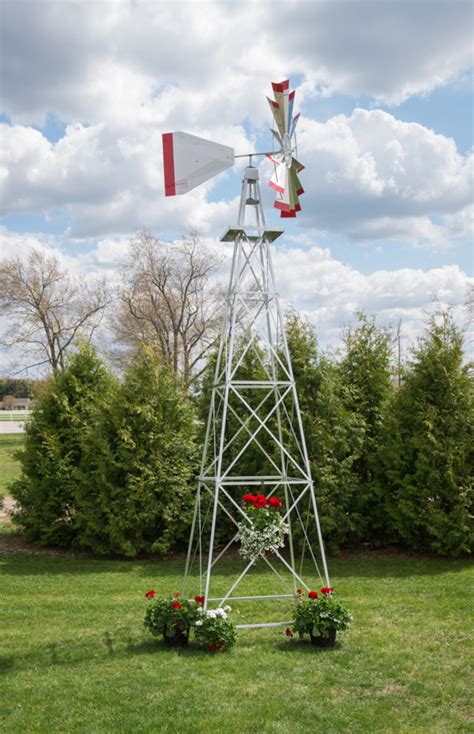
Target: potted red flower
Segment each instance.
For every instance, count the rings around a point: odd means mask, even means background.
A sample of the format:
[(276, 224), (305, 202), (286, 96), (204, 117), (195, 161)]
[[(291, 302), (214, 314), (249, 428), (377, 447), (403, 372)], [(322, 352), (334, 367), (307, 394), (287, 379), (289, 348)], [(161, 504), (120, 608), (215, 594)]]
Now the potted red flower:
[(309, 591), (307, 600), (298, 595), (293, 629), (303, 638), (304, 634), (309, 634), (312, 644), (321, 647), (331, 647), (335, 645), (337, 632), (348, 628), (352, 620), (352, 616), (342, 603), (334, 597), (334, 587), (322, 587), (319, 593), (315, 591)]
[(154, 590), (150, 590), (145, 595), (151, 602), (146, 612), (144, 624), (154, 636), (163, 636), (164, 643), (169, 647), (183, 646), (188, 643), (190, 630), (198, 616), (198, 611), (201, 607), (204, 600), (202, 596), (194, 599), (186, 599), (176, 593), (171, 597), (158, 596)]

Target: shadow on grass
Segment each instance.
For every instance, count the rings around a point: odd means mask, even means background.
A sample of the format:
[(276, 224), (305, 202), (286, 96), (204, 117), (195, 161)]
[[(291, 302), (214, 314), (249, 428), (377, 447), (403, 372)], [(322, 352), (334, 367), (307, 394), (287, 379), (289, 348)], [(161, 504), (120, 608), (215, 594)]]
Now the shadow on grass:
[(279, 652), (318, 655), (329, 655), (340, 650), (343, 646), (338, 640), (333, 647), (322, 648), (312, 644), (309, 640), (304, 640), (297, 639), (292, 641), (284, 640), (273, 643), (273, 645)]
[[(152, 576), (162, 578), (181, 577), (184, 571), (185, 560), (184, 556), (170, 558), (101, 559), (87, 555), (76, 555), (59, 550), (47, 549), (40, 546), (28, 546), (34, 550), (17, 552), (12, 548), (0, 547), (0, 561), (2, 572), (13, 576), (62, 575), (132, 574), (148, 578)], [(329, 559), (329, 570), (333, 582), (338, 583), (343, 579), (372, 580), (386, 578), (408, 579), (412, 577), (451, 573), (456, 574), (472, 568), (472, 560), (458, 559), (445, 559), (422, 556), (385, 554), (380, 551)], [(243, 561), (224, 558), (215, 570), (215, 577), (224, 577), (238, 572), (243, 569)], [(314, 577), (314, 569), (308, 565), (306, 572), (309, 578)], [(258, 568), (251, 570), (248, 576), (254, 575), (258, 577), (261, 573)], [(266, 568), (262, 575), (267, 573)]]
[[(89, 662), (96, 664), (101, 660), (133, 659), (145, 655), (158, 655), (164, 659), (174, 656), (182, 658), (205, 657), (212, 657), (213, 654), (201, 649), (192, 643), (185, 647), (168, 648), (161, 639), (146, 639), (142, 637), (138, 637), (136, 632), (127, 632), (120, 629), (114, 632), (107, 631), (100, 636), (92, 637), (87, 640), (79, 642), (74, 639), (68, 639), (30, 647), (22, 653), (0, 656), (0, 674), (6, 675), (24, 670), (33, 671), (55, 667), (69, 667)], [(226, 653), (215, 653), (220, 655)]]

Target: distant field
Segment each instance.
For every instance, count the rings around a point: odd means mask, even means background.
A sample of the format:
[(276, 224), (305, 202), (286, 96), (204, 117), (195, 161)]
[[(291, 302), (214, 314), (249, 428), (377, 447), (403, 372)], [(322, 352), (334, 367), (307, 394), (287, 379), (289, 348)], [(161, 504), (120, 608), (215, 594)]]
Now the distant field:
[(0, 434), (0, 497), (5, 496), (7, 485), (13, 480), (19, 476), (20, 470), (19, 463), (13, 458), (12, 454), (23, 446), (24, 438), (24, 434)]

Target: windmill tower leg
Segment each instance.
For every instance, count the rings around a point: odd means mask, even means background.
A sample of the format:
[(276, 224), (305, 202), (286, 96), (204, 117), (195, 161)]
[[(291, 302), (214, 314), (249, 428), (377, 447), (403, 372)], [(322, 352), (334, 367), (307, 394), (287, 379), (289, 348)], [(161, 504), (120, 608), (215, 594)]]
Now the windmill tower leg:
[[(266, 227), (261, 203), (257, 168), (248, 165), (243, 178), (238, 225), (227, 230), (220, 240), (234, 243), (230, 280), (227, 293), (223, 326), (217, 357), (202, 459), (183, 583), (183, 593), (187, 593), (192, 569), (197, 560), (200, 593), (205, 595), (205, 607), (210, 601), (223, 605), (227, 600), (292, 599), (298, 585), (308, 590), (303, 563), (297, 569), (294, 531), (298, 530), (298, 541), (303, 559), (306, 548), (316, 568), (316, 578), (329, 586), (330, 584), (302, 420), (272, 265), (270, 245), (283, 231)], [(213, 568), (235, 541), (239, 523), (248, 518), (241, 505), (241, 495), (247, 489), (255, 490), (263, 485), (269, 496), (283, 493), (285, 506), (284, 518), (289, 525), (288, 554), (275, 550), (272, 560), (264, 552), (259, 556), (283, 583), (284, 579), (277, 567), (277, 562), (289, 581), (285, 594), (237, 595), (236, 590), (258, 558), (245, 562), (243, 570), (225, 593), (213, 596)], [(230, 524), (230, 538), (223, 548), (219, 546), (219, 520)], [(245, 368), (250, 360), (259, 376), (249, 379)], [(245, 225), (245, 219), (248, 209), (254, 211), (255, 225)], [(321, 571), (313, 548), (316, 543), (319, 551)], [(251, 465), (254, 473), (242, 474), (243, 468)], [(316, 542), (312, 540), (311, 524), (316, 528)], [(242, 626), (268, 626), (253, 622)], [(305, 524), (303, 507), (307, 507)], [(288, 622), (273, 622), (270, 626)]]

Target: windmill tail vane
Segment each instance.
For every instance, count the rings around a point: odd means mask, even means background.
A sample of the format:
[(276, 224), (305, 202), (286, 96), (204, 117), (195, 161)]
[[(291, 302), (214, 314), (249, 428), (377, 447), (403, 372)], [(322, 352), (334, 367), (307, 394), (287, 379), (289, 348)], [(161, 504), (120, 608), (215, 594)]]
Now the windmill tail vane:
[(275, 192), (274, 207), (280, 211), (281, 218), (293, 218), (301, 209), (299, 198), (304, 192), (298, 174), (305, 168), (293, 155), (296, 149), (296, 128), (300, 114), (293, 115), (295, 91), (289, 91), (289, 80), (272, 84), (275, 99), (267, 98), (272, 112), (275, 126), (271, 131), (277, 150), (260, 153), (250, 153), (235, 155), (233, 148), (184, 132), (164, 133), (162, 137), (165, 187), (165, 196), (172, 196), (184, 194), (233, 166), (236, 158), (260, 156), (266, 156), (273, 164), (274, 170), (268, 184)]

